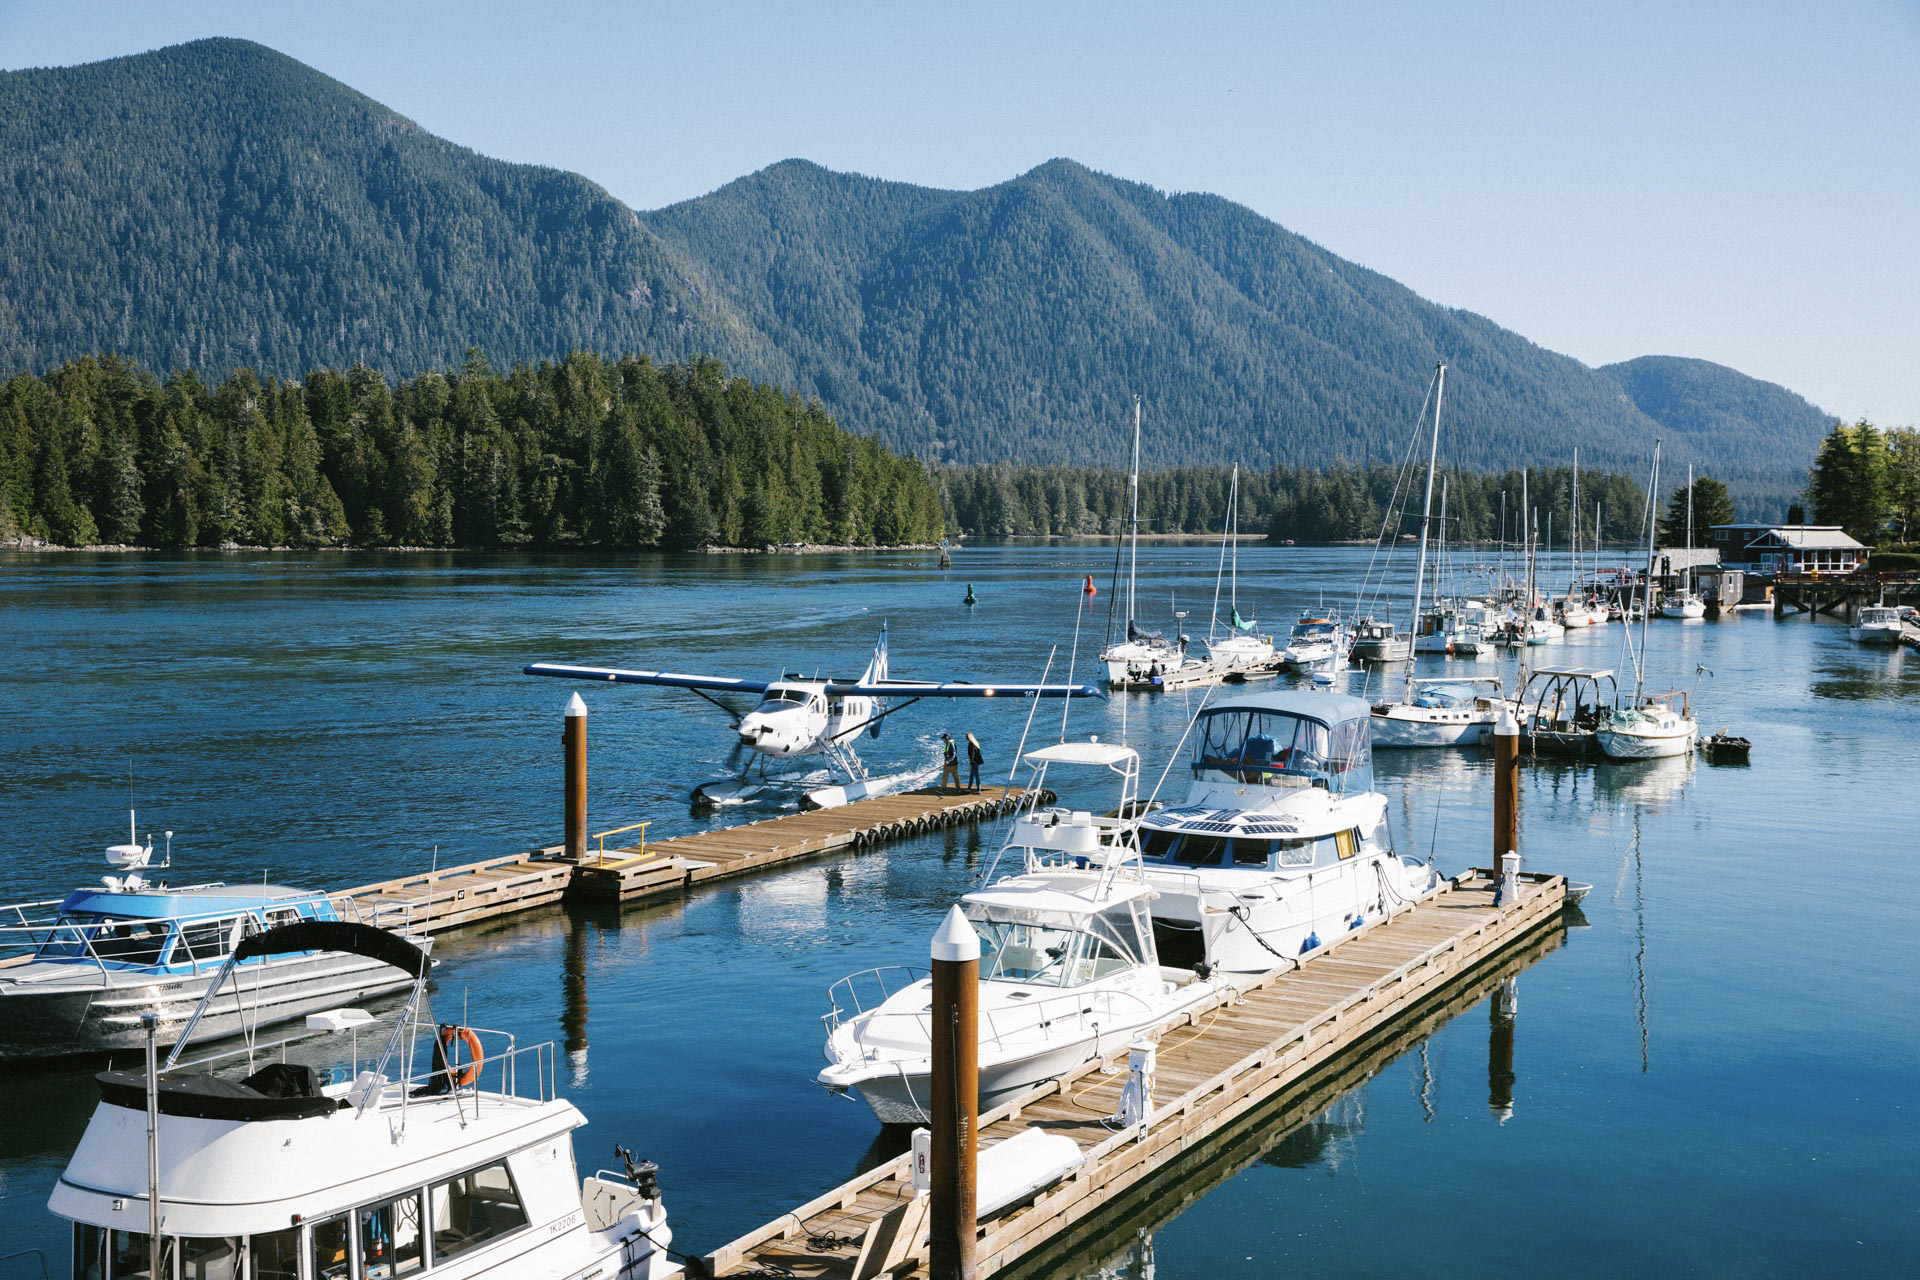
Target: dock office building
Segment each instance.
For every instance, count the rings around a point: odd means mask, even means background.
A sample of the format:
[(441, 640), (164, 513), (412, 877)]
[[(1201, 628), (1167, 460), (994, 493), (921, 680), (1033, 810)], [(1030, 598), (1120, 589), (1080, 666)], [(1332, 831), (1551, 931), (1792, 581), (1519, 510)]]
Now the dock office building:
[(1846, 575), (1857, 572), (1868, 548), (1835, 526), (1744, 524), (1712, 525), (1711, 542), (1722, 567), (1767, 576), (1807, 574)]

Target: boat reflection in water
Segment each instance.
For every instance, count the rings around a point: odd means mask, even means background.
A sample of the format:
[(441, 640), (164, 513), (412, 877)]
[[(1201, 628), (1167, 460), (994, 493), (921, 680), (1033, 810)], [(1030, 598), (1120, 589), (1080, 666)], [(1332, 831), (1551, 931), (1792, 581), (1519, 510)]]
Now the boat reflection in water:
[[(1207, 1137), (1114, 1200), (1077, 1229), (1070, 1243), (1030, 1256), (1000, 1275), (1006, 1280), (1033, 1280), (1060, 1275), (1125, 1277), (1146, 1280), (1154, 1263), (1153, 1237), (1225, 1182), (1258, 1163), (1292, 1167), (1335, 1168), (1327, 1157), (1335, 1153), (1350, 1161), (1361, 1131), (1362, 1103), (1346, 1101), (1405, 1055), (1420, 1048), (1442, 1028), (1566, 943), (1566, 929), (1557, 921), (1518, 944), (1304, 1080), (1299, 1081), (1230, 1126)], [(1510, 1108), (1514, 1082), (1512, 1001), (1508, 1002), (1504, 1044), (1490, 1037), (1489, 1077), (1498, 1069)]]

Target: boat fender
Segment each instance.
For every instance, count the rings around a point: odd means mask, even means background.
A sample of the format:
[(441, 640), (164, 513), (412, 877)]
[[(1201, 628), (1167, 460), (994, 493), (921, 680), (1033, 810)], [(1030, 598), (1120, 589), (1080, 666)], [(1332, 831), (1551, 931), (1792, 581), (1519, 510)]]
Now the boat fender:
[(450, 1055), (445, 1058), (445, 1071), (455, 1087), (471, 1086), (479, 1077), (485, 1057), (484, 1051), (477, 1033), (469, 1027), (443, 1024), (439, 1028), (438, 1041), (442, 1054), (450, 1049), (456, 1037), (466, 1046), (470, 1056), (469, 1062), (456, 1069)]
[(1319, 947), (1321, 944), (1316, 932), (1310, 932), (1301, 945), (1300, 954), (1304, 954)]

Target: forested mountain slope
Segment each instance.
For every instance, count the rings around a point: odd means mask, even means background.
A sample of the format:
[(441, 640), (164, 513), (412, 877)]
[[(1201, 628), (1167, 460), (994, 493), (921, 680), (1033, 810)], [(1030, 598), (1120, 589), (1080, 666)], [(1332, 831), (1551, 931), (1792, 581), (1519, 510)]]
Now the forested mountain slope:
[(106, 351), (163, 372), (190, 366), (218, 379), (242, 364), (278, 378), (363, 362), (394, 379), (458, 367), (471, 347), (500, 367), (583, 349), (673, 361), (712, 356), (743, 375), (818, 397), (843, 425), (938, 462), (1121, 464), (1134, 393), (1145, 401), (1149, 467), (1230, 462), (1319, 466), (1395, 459), (1404, 451), (1436, 360), (1450, 362), (1447, 457), (1474, 469), (1565, 462), (1576, 443), (1591, 466), (1637, 471), (1660, 433), (1677, 465), (1694, 459), (1752, 505), (1773, 506), (1800, 487), (1825, 418), (1792, 394), (1713, 365), (1660, 359), (1596, 370), (1468, 312), (1445, 308), (1215, 195), (1165, 193), (1060, 160), (977, 192), (936, 190), (783, 162), (694, 200), (638, 214), (578, 175), (490, 160), (432, 136), (373, 101), (279, 53), (240, 40), (211, 40), (88, 66), (0, 74), (0, 372), (34, 371)]

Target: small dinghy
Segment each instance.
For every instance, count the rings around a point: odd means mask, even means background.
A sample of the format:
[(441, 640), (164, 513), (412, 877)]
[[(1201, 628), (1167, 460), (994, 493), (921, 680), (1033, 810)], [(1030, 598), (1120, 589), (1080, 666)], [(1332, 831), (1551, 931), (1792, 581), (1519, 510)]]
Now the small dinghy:
[(1723, 729), (1702, 740), (1698, 748), (1711, 764), (1745, 764), (1750, 762), (1751, 743), (1748, 739), (1734, 735)]

